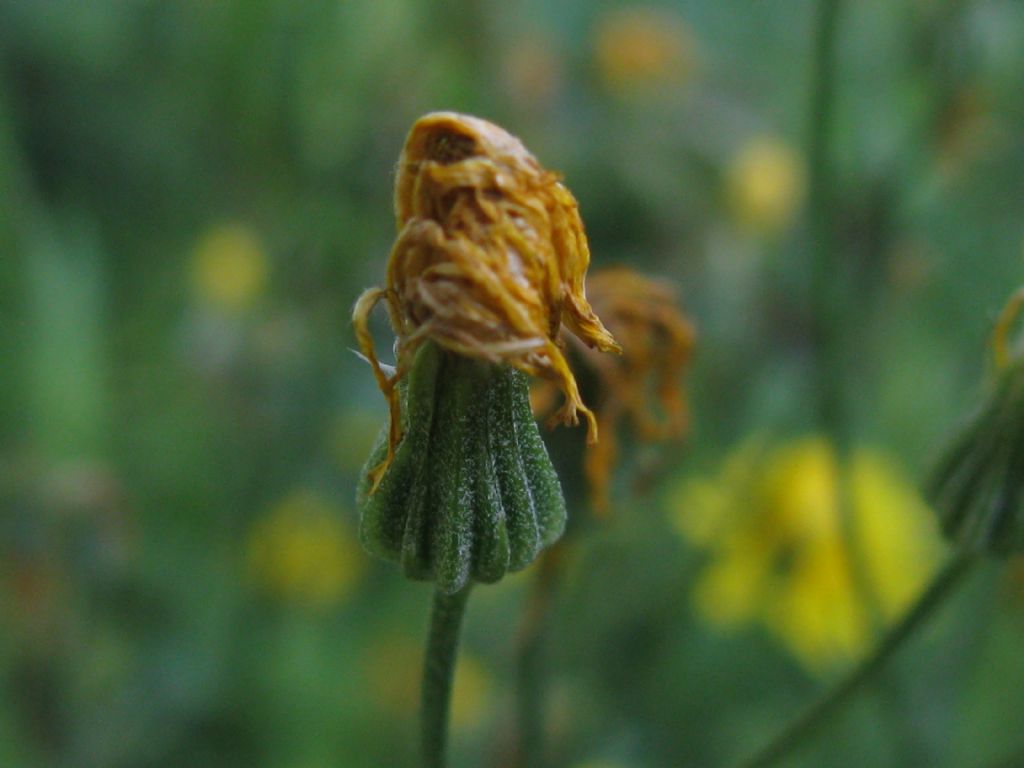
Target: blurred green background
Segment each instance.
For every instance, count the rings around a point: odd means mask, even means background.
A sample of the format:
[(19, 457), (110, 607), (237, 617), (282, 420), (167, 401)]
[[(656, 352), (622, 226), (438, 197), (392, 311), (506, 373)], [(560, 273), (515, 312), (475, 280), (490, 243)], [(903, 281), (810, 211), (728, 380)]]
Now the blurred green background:
[[(719, 766), (748, 752), (868, 647), (872, 633), (907, 603), (943, 553), (914, 489), (943, 438), (978, 397), (991, 321), (1024, 274), (1024, 5), (1012, 0), (862, 0), (839, 7), (833, 121), (815, 127), (811, 107), (817, 2), (686, 0), (670, 3), (305, 0), (0, 0), (0, 766), (144, 767), (157, 766), (414, 766), (417, 688), (430, 591), (359, 549), (354, 481), (387, 412), (367, 367), (352, 354), (351, 306), (362, 288), (381, 283), (395, 228), (390, 204), (394, 165), (409, 125), (424, 112), (447, 108), (486, 116), (516, 134), (578, 197), (591, 240), (593, 268), (620, 263), (674, 280), (701, 339), (688, 382), (694, 425), (686, 446), (662, 446), (659, 482), (636, 489), (636, 465), (660, 448), (637, 445), (617, 471), (611, 520), (578, 528), (549, 641), (548, 733), (555, 766)], [(1024, 565), (983, 573), (889, 672), (793, 764), (977, 766), (1024, 746)], [(512, 748), (516, 637), (531, 571), (475, 591), (455, 688), (454, 765), (503, 767)], [(850, 594), (832, 513), (849, 495), (866, 520), (862, 541), (875, 598)], [(576, 519), (587, 520), (586, 492), (577, 481), (579, 434), (551, 435)], [(830, 172), (822, 175), (807, 154), (813, 134), (825, 139)], [(816, 215), (830, 222), (827, 249), (815, 238)]]

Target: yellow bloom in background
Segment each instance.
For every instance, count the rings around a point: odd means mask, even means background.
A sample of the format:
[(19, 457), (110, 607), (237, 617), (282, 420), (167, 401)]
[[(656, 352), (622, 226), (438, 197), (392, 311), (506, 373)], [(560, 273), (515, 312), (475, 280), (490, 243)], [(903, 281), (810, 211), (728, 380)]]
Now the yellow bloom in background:
[[(370, 692), (379, 707), (389, 714), (413, 718), (419, 710), (423, 650), (411, 637), (395, 636), (373, 644), (369, 650), (365, 665)], [(462, 652), (459, 657), (452, 689), (450, 721), (453, 730), (470, 731), (482, 724), (489, 713), (489, 706), (494, 686), (491, 677), (481, 662), (473, 655)]]
[(804, 200), (806, 184), (806, 171), (802, 158), (792, 147), (777, 139), (769, 137), (757, 137), (741, 147), (731, 160), (726, 171), (725, 182), (727, 203), (732, 215), (742, 228), (761, 234), (777, 234), (791, 224)]
[(281, 599), (316, 608), (333, 606), (345, 599), (353, 590), (364, 566), (365, 558), (353, 532), (343, 521), (339, 510), (314, 493), (299, 489), (274, 506), (266, 516), (254, 525), (249, 535), (247, 551), (249, 571), (252, 581), (267, 592)]
[(264, 292), (268, 281), (269, 263), (265, 249), (256, 234), (246, 226), (239, 224), (222, 224), (208, 230), (200, 239), (194, 249), (191, 265), (191, 277), (194, 290), (201, 301), (219, 310), (231, 312), (241, 311), (252, 305)]
[[(937, 562), (940, 544), (931, 515), (914, 488), (885, 456), (870, 450), (857, 450), (848, 462), (840, 465), (832, 445), (822, 437), (809, 437), (772, 448), (761, 440), (749, 440), (727, 459), (717, 478), (686, 482), (673, 521), (685, 538), (708, 555), (708, 562), (695, 586), (693, 596), (698, 613), (715, 626), (731, 627), (758, 622), (770, 631), (809, 669), (818, 673), (857, 659), (870, 649), (874, 617), (889, 621), (901, 613), (927, 581)], [(853, 543), (859, 553), (855, 562), (847, 548), (842, 515), (844, 507), (850, 512)]]
[(606, 87), (615, 92), (626, 93), (680, 85), (692, 76), (698, 62), (697, 44), (689, 27), (682, 18), (667, 9), (651, 7), (635, 7), (609, 11), (598, 20), (594, 35), (594, 57), (599, 76)]

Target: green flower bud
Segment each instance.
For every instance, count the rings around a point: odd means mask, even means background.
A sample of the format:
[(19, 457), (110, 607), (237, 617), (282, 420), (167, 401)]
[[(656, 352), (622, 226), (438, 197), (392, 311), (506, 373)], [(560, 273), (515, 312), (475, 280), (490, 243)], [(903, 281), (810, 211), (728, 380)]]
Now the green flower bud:
[(531, 563), (542, 548), (554, 543), (565, 528), (566, 510), (561, 488), (530, 409), (527, 376), (509, 365), (489, 363), (447, 352), (434, 342), (425, 342), (416, 353), (410, 371), (399, 387), (404, 434), (374, 492), (372, 471), (386, 458), (389, 430), (383, 432), (364, 469), (358, 495), (361, 518), (360, 534), (365, 547), (373, 554), (400, 563), (407, 577), (435, 581), (439, 589), (450, 594), (462, 589), (470, 579), (490, 583)]
[(1006, 334), (1024, 299), (1024, 294), (1018, 293), (1003, 312), (993, 335), (997, 373), (984, 402), (966, 422), (951, 442), (935, 468), (929, 487), (929, 495), (947, 537), (967, 550), (1004, 556), (1024, 552), (1024, 402), (1024, 359), (1012, 359), (1007, 350)]

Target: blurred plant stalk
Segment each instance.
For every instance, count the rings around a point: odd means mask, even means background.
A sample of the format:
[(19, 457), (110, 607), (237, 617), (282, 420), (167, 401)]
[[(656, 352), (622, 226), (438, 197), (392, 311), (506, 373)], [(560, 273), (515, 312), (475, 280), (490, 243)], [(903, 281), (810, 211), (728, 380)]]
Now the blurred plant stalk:
[[(579, 458), (585, 490), (568, 486), (565, 493), (579, 516), (606, 522), (612, 513), (611, 486), (616, 467), (620, 462), (620, 442), (627, 428), (637, 443), (664, 445), (682, 441), (689, 431), (689, 405), (683, 383), (696, 343), (697, 333), (681, 307), (675, 286), (669, 281), (641, 274), (627, 267), (606, 267), (589, 275), (587, 287), (589, 301), (622, 347), (622, 356), (608, 357), (563, 335), (580, 369), (588, 372), (601, 439), (597, 444), (579, 445), (575, 453)], [(546, 648), (556, 604), (570, 557), (579, 544), (581, 530), (578, 524), (561, 540), (541, 554), (521, 620), (517, 643), (517, 741), (509, 764), (518, 768), (542, 768), (547, 762), (545, 743)], [(541, 383), (530, 396), (539, 417), (552, 410), (555, 387)]]
[(915, 603), (885, 635), (873, 652), (854, 667), (851, 671), (751, 757), (739, 763), (737, 768), (764, 768), (778, 763), (789, 756), (826, 724), (832, 716), (883, 669), (885, 665), (958, 589), (973, 569), (979, 559), (969, 554), (961, 554), (950, 559)]
[(947, 602), (977, 565), (987, 557), (1003, 558), (1019, 554), (1024, 548), (1024, 473), (1024, 358), (1011, 342), (1010, 331), (1024, 308), (1024, 290), (1018, 290), (1009, 300), (992, 330), (993, 375), (984, 400), (958, 428), (932, 471), (927, 495), (955, 552), (910, 609), (887, 631), (872, 653), (865, 658), (751, 758), (740, 764), (743, 768), (764, 768), (790, 755), (882, 669), (888, 660)]
[[(0, 358), (4, 360), (0, 412), (0, 461), (12, 460), (14, 470), (0, 479), (0, 498), (22, 487), (33, 501), (51, 493), (70, 465), (87, 465), (103, 457), (106, 450), (108, 406), (104, 347), (106, 286), (100, 249), (92, 229), (73, 211), (51, 210), (38, 191), (27, 159), (22, 152), (4, 84), (0, 82), (0, 284), (14, 300), (4, 308)], [(72, 719), (60, 704), (71, 685), (64, 670), (70, 659), (62, 637), (65, 627), (56, 628), (38, 617), (48, 615), (49, 598), (41, 591), (25, 600), (31, 610), (8, 612), (11, 658), (3, 671), (12, 676), (12, 712), (24, 750), (51, 765), (71, 761)], [(48, 572), (38, 559), (3, 540), (3, 550), (14, 574), (31, 584), (36, 574)], [(50, 512), (34, 510), (29, 516), (15, 505), (4, 511), (16, 526), (20, 517), (46, 517)]]
[[(843, 10), (842, 0), (819, 0), (814, 40), (808, 133), (809, 183), (808, 227), (810, 238), (810, 274), (808, 307), (815, 355), (816, 413), (819, 424), (832, 437), (841, 455), (849, 449), (850, 434), (843, 401), (844, 329), (847, 316), (843, 265), (838, 262), (839, 248), (835, 179), (831, 148), (836, 96), (839, 21)], [(740, 765), (749, 768), (772, 765), (790, 755), (884, 667), (885, 663), (930, 619), (963, 582), (977, 558), (965, 553), (951, 558), (902, 617), (882, 635), (874, 650), (767, 744)], [(852, 581), (861, 597), (866, 612), (875, 628), (880, 625), (877, 598), (866, 576), (865, 558), (869, 556), (856, 542), (855, 521), (847, 503), (840, 508), (840, 521), (849, 558)], [(909, 738), (904, 740), (908, 747), (917, 747)]]
[(23, 305), (14, 309), (23, 319), (11, 327), (23, 331), (7, 342), (17, 348), (23, 367), (11, 370), (20, 385), (15, 392), (25, 409), (25, 438), (44, 462), (83, 460), (94, 457), (103, 451), (107, 416), (104, 354), (102, 348), (105, 287), (100, 249), (87, 223), (73, 218), (60, 223), (40, 200), (19, 149), (4, 94), (0, 93), (0, 196), (4, 201), (0, 215), (0, 247), (13, 265), (11, 279), (22, 284)]
[[(808, 307), (814, 347), (817, 419), (820, 428), (832, 437), (841, 463), (850, 452), (851, 435), (846, 411), (844, 387), (847, 341), (844, 331), (849, 314), (847, 308), (853, 285), (845, 276), (839, 233), (838, 194), (832, 148), (837, 94), (839, 29), (844, 6), (842, 0), (819, 0), (811, 63), (812, 77), (807, 129), (809, 172), (808, 226), (810, 237), (810, 289)], [(877, 633), (884, 625), (879, 600), (869, 576), (868, 554), (859, 543), (856, 519), (849, 500), (850, 494), (841, 490), (839, 494), (839, 521), (854, 591), (858, 595), (870, 628)], [(908, 748), (917, 750), (916, 737), (905, 733), (901, 739)], [(886, 701), (903, 699), (903, 694), (894, 684)], [(848, 490), (849, 479), (841, 474), (839, 481)]]

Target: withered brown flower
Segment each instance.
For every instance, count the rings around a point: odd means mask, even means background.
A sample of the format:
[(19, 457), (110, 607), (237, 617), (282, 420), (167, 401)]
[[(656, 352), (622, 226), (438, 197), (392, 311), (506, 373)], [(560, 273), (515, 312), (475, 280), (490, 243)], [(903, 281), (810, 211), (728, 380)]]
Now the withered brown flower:
[[(591, 257), (576, 201), (556, 174), (544, 169), (518, 139), (486, 120), (451, 112), (435, 112), (422, 117), (412, 128), (398, 163), (395, 201), (398, 235), (389, 260), (386, 288), (366, 291), (355, 305), (354, 322), (360, 348), (373, 367), (378, 384), (389, 400), (391, 415), (389, 452), (377, 475), (385, 470), (401, 437), (400, 405), (396, 385), (406, 372), (416, 348), (428, 338), (454, 353), (495, 363), (507, 363), (528, 374), (552, 379), (566, 399), (551, 420), (575, 425), (581, 412), (588, 421), (588, 441), (597, 441), (597, 419), (583, 403), (558, 338), (563, 325), (588, 347), (617, 352), (620, 348), (592, 310), (584, 294), (584, 278)], [(396, 372), (389, 375), (378, 362), (368, 328), (368, 314), (384, 298), (398, 339)]]
[[(651, 442), (682, 438), (688, 430), (689, 412), (681, 379), (690, 361), (696, 336), (693, 326), (680, 309), (674, 288), (668, 281), (645, 276), (625, 267), (613, 267), (593, 272), (588, 281), (588, 294), (594, 310), (601, 315), (622, 346), (623, 355), (613, 358), (601, 355), (570, 339), (584, 365), (595, 373), (598, 390), (595, 412), (602, 438), (599, 444), (589, 446), (584, 457), (584, 470), (595, 511), (602, 515), (608, 511), (611, 471), (617, 456), (619, 428), (628, 421), (640, 439)], [(544, 412), (551, 393), (541, 388), (535, 395), (535, 409)]]

